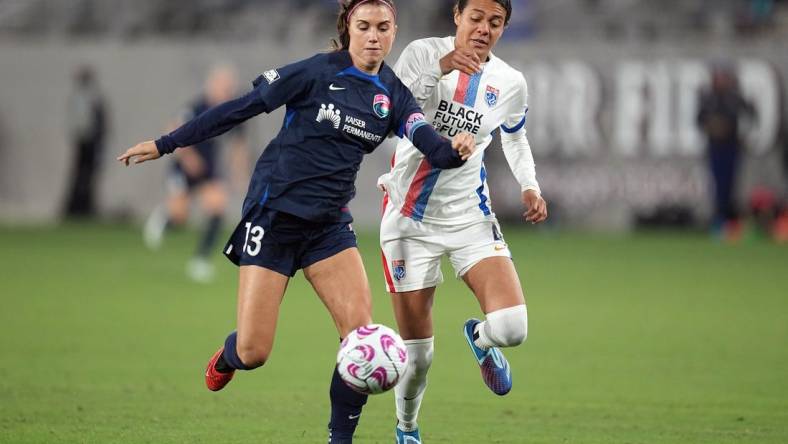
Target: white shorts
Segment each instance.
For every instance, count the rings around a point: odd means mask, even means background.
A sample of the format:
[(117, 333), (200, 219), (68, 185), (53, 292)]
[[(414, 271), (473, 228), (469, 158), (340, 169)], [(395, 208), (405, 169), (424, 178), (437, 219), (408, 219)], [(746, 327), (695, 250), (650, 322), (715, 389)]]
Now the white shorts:
[(468, 225), (446, 226), (419, 222), (402, 215), (394, 205), (388, 204), (384, 210), (380, 231), (380, 239), (386, 284), (389, 292), (405, 292), (434, 287), (443, 282), (443, 277), (440, 265), (442, 255), (447, 254), (458, 278), (462, 276), (476, 264), (487, 257), (511, 257), (510, 251), (502, 236), (497, 220), (493, 217)]

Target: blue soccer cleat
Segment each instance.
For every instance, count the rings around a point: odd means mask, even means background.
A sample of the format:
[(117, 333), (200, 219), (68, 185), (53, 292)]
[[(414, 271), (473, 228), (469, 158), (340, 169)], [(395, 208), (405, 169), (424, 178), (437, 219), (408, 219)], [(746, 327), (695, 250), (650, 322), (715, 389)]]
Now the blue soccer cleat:
[(418, 428), (412, 431), (408, 432), (402, 431), (399, 427), (395, 427), (396, 440), (396, 444), (422, 444)]
[(512, 387), (512, 378), (509, 363), (497, 347), (493, 347), (486, 350), (479, 348), (474, 342), (474, 327), (482, 321), (476, 319), (468, 319), (464, 325), (463, 333), (478, 364), (479, 364), (483, 380), (490, 390), (496, 394), (502, 396), (508, 393)]

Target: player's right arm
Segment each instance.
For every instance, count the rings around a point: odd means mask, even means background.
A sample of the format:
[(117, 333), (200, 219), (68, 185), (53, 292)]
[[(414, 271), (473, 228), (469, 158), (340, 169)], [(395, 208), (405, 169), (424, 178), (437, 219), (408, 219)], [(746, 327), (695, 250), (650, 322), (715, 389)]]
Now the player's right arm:
[(128, 166), (130, 161), (140, 163), (158, 158), (165, 154), (172, 153), (176, 148), (194, 145), (208, 139), (222, 134), (248, 119), (262, 113), (268, 113), (308, 92), (312, 85), (310, 74), (310, 67), (318, 56), (291, 64), (279, 69), (267, 71), (253, 82), (254, 89), (243, 96), (217, 106), (206, 111), (185, 123), (174, 131), (154, 141), (143, 142), (129, 149), (116, 159)]
[[(187, 147), (182, 147), (174, 153), (176, 161), (187, 177), (194, 178), (198, 178), (204, 173), (206, 166), (203, 159), (191, 145)], [(182, 113), (180, 118), (168, 124), (166, 130), (168, 133), (173, 131), (182, 125), (186, 121), (190, 120), (196, 116), (191, 108)]]
[(455, 69), (471, 75), (481, 71), (480, 61), (474, 52), (470, 50), (456, 48), (444, 56), (440, 55), (437, 47), (431, 46), (429, 39), (413, 41), (404, 49), (393, 69), (402, 82), (412, 93), (418, 104), (423, 107), (428, 99), (433, 95), (442, 76), (450, 73)]

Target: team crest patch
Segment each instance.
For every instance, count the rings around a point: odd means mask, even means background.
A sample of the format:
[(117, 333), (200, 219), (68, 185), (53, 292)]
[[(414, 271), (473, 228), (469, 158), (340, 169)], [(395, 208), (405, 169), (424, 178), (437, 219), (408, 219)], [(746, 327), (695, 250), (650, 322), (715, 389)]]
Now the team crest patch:
[(405, 260), (393, 260), (392, 263), (393, 278), (397, 281), (399, 281), (405, 278), (406, 274)]
[(270, 69), (272, 70), (265, 71), (263, 74), (264, 77), (269, 84), (271, 84), (278, 80), (281, 77), (276, 69)]
[(485, 99), (488, 107), (492, 107), (496, 105), (499, 95), (499, 90), (489, 85), (488, 84), (486, 88)]
[(385, 118), (389, 116), (390, 110), (390, 101), (389, 97), (383, 94), (378, 94), (374, 96), (373, 103), (373, 109), (376, 115), (380, 118)]

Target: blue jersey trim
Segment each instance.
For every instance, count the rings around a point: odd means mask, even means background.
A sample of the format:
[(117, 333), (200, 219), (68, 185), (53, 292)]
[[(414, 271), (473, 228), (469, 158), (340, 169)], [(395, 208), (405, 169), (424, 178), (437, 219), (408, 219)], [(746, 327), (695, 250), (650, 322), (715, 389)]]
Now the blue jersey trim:
[(287, 110), (285, 117), (284, 126), (286, 128), (288, 128), (292, 121), (295, 116), (296, 112), (295, 110)]
[(337, 74), (337, 76), (350, 76), (360, 78), (371, 82), (386, 92), (386, 94), (390, 95), (389, 91), (381, 81), (378, 75), (373, 75), (365, 73), (360, 70), (354, 66), (350, 66)]
[(522, 119), (518, 124), (511, 128), (507, 128), (505, 125), (501, 125), (501, 128), (504, 132), (509, 133), (514, 133), (518, 131), (522, 128), (523, 128), (526, 123), (526, 119), (528, 110), (526, 107), (525, 113)]
[(476, 192), (479, 197), (480, 201), (479, 207), (485, 216), (490, 216), (491, 212), (487, 204), (488, 199), (484, 192), (484, 186), (487, 175), (484, 165), (482, 165), (480, 173), (481, 185), (477, 188)]
[(269, 185), (266, 185), (263, 195), (263, 196), (260, 201), (260, 205), (264, 205), (268, 199), (269, 195)]
[[(424, 120), (420, 121), (419, 121), (412, 125), (408, 134), (407, 133), (407, 137), (412, 143), (413, 139), (413, 135), (414, 135), (416, 130), (419, 128), (429, 124)], [(403, 131), (404, 129), (404, 124), (403, 126)]]

